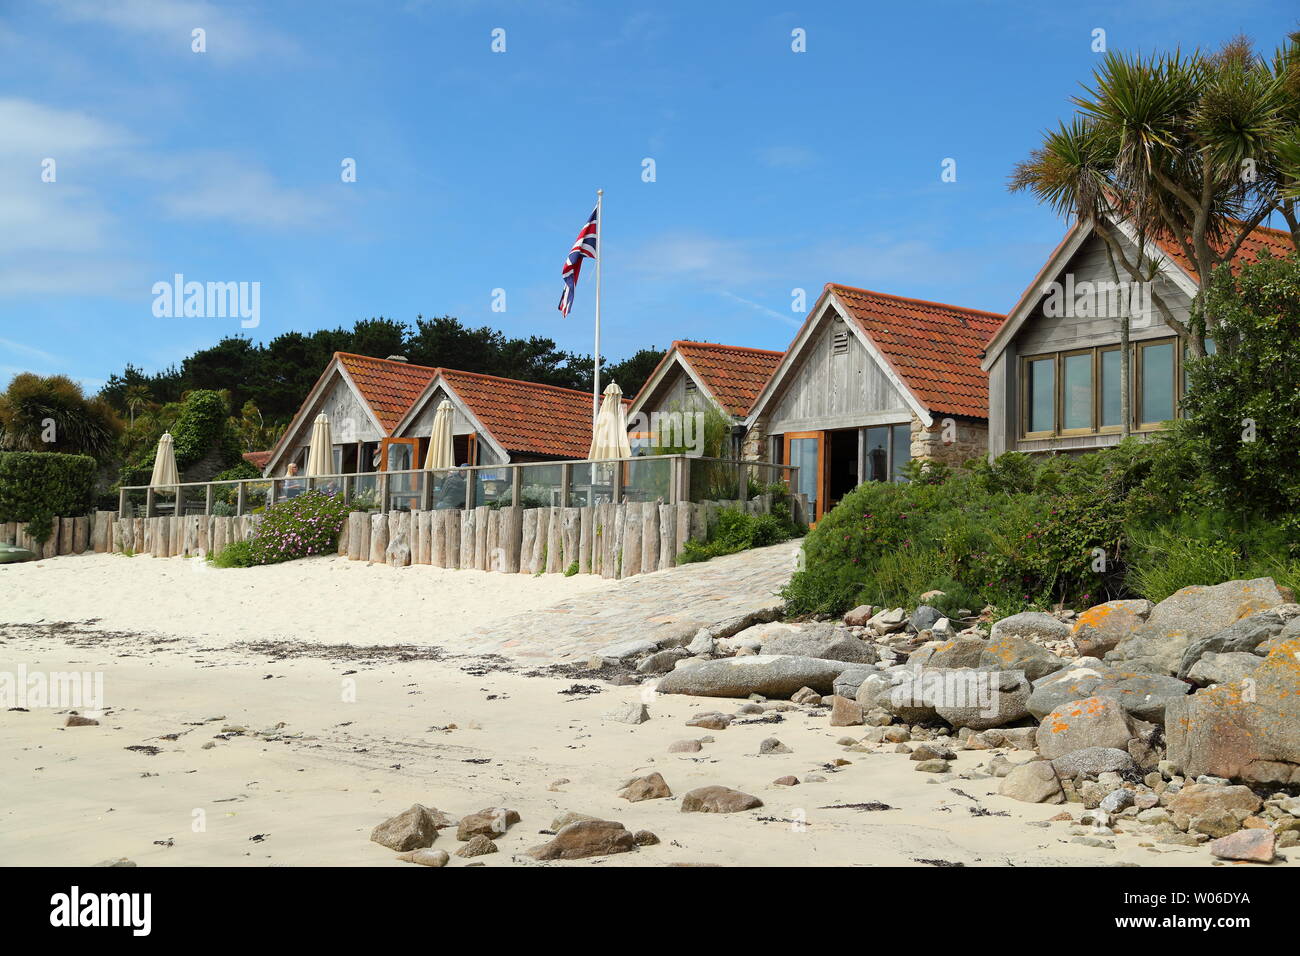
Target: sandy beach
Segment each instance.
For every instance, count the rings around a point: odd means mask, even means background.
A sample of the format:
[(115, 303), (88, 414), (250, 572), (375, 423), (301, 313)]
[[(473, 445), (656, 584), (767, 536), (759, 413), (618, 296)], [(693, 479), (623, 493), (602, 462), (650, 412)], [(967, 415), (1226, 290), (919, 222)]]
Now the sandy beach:
[[(686, 726), (702, 710), (735, 714), (741, 701), (655, 695), (647, 686), (618, 685), (613, 665), (590, 672), (583, 663), (555, 664), (457, 652), (459, 630), (597, 589), (617, 595), (620, 584), (595, 579), (369, 567), (328, 558), (234, 572), (202, 568), (196, 561), (98, 556), (64, 558), (0, 569), (0, 670), (101, 672), (106, 704), (98, 726), (65, 728), (67, 710), (40, 708), (0, 712), (0, 854), (10, 864), (85, 865), (123, 856), (140, 865), (407, 865), (368, 837), (373, 827), (417, 802), (460, 817), (493, 805), (516, 809), (522, 819), (496, 841), (500, 852), (448, 865), (541, 865), (521, 852), (546, 841), (554, 817), (572, 810), (655, 832), (660, 844), (566, 865), (658, 865), (683, 862), (734, 865), (1209, 865), (1205, 849), (1140, 845), (1141, 836), (1118, 833), (1113, 850), (1071, 843), (1071, 824), (1032, 825), (1077, 808), (1026, 804), (996, 795), (998, 779), (978, 772), (998, 751), (960, 751), (951, 776), (918, 773), (906, 754), (849, 749), (838, 741), (861, 738), (864, 727), (830, 728), (824, 708), (802, 707), (734, 720), (725, 731)], [(760, 809), (726, 815), (679, 812), (681, 794), (714, 783), (761, 797)], [(661, 772), (674, 797), (629, 803), (616, 794), (628, 777)], [(651, 720), (633, 726), (604, 718), (619, 704), (646, 701)], [(705, 738), (697, 753), (668, 753), (670, 743)], [(777, 737), (791, 753), (759, 755), (760, 741)], [(443, 831), (433, 847), (455, 851), (455, 829)], [(364, 626), (336, 609), (368, 606)], [(792, 788), (772, 784), (786, 774), (806, 781)]]

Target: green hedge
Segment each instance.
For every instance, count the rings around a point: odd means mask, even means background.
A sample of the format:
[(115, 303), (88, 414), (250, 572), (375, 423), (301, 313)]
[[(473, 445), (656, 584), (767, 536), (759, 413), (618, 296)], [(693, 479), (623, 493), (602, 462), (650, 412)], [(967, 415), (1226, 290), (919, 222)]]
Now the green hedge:
[(42, 541), (48, 535), (49, 519), (53, 517), (69, 517), (87, 514), (91, 509), (97, 465), (94, 459), (88, 456), (43, 452), (0, 452), (0, 522), (34, 522), (33, 535)]

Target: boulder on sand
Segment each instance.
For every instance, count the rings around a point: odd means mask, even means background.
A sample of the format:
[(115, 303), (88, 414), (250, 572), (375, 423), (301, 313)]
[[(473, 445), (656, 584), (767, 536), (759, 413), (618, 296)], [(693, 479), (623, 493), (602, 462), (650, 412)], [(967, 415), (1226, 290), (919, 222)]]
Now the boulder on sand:
[(526, 854), (537, 860), (578, 859), (632, 851), (635, 845), (634, 835), (619, 822), (600, 820), (587, 820), (572, 823), (562, 828), (548, 843), (529, 849)]
[(1036, 741), (1040, 754), (1049, 760), (1086, 748), (1100, 747), (1127, 750), (1129, 740), (1137, 736), (1137, 729), (1132, 720), (1119, 703), (1108, 697), (1094, 696), (1060, 706), (1044, 717), (1036, 733)]
[(954, 670), (940, 672), (925, 670), (921, 679), (936, 677), (941, 672), (944, 679), (944, 692), (936, 698), (935, 713), (955, 728), (969, 728), (977, 731), (1003, 726), (1028, 716), (1027, 704), (1032, 688), (1023, 671), (1015, 670)]
[(1282, 593), (1270, 577), (1231, 581), (1211, 586), (1192, 586), (1184, 588), (1157, 604), (1147, 621), (1104, 656), (1106, 662), (1125, 669), (1176, 676), (1187, 648), (1202, 640), (1212, 637), (1241, 619), (1289, 602), (1291, 596)]
[(1065, 802), (1064, 792), (1057, 774), (1051, 763), (1046, 761), (1036, 760), (1015, 767), (1003, 778), (998, 791), (1001, 795), (1024, 802), (1035, 803), (1058, 804)]
[(1189, 777), (1209, 775), (1261, 784), (1300, 784), (1300, 636), (1277, 644), (1249, 678), (1202, 690), (1169, 704), (1166, 714), (1166, 735), (1169, 759)]
[(730, 813), (738, 812), (763, 806), (762, 801), (755, 796), (723, 786), (714, 785), (697, 788), (688, 792), (682, 799), (680, 810), (686, 812)]
[(401, 852), (430, 847), (436, 838), (437, 832), (435, 817), (429, 809), (419, 804), (415, 804), (407, 810), (387, 820), (375, 827), (371, 834), (370, 839), (390, 849)]
[(659, 680), (656, 689), (660, 694), (679, 694), (709, 697), (743, 698), (755, 693), (767, 697), (787, 698), (806, 686), (822, 694), (831, 694), (836, 677), (850, 666), (846, 662), (804, 657), (768, 655), (749, 655), (703, 662), (690, 668), (676, 670)]
[(777, 634), (764, 640), (761, 646), (761, 654), (816, 658), (862, 664), (873, 664), (879, 658), (874, 646), (859, 639), (845, 628), (829, 623), (817, 623), (804, 626), (798, 631)]

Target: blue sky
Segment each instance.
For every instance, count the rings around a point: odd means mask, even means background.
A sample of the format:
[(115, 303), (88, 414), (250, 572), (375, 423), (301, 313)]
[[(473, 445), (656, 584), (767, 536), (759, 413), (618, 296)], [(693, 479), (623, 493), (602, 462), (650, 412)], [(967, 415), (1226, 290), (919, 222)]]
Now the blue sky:
[[(1009, 309), (1063, 232), (1054, 215), (1004, 188), (1009, 170), (1060, 117), (1097, 62), (1091, 33), (1102, 28), (1111, 49), (1209, 48), (1242, 31), (1270, 50), (1297, 21), (1296, 7), (1282, 2), (1011, 3), (589, 2), (206, 2), (202, 0), (0, 0), (0, 379), (22, 369), (71, 375), (93, 389), (129, 361), (152, 372), (241, 329), (238, 318), (155, 318), (152, 286), (182, 272), (187, 280), (261, 283), (260, 326), (245, 333), (258, 340), (377, 316), (454, 315), (516, 335), (545, 334), (572, 351), (591, 351), (593, 269), (588, 263), (569, 319), (556, 312), (562, 262), (601, 185), (606, 194), (602, 352), (611, 360), (679, 337), (784, 349), (803, 315), (791, 311), (792, 289), (807, 289), (809, 306), (826, 281), (1002, 312)], [(943, 159), (956, 159), (957, 182), (940, 182)], [(357, 182), (341, 182), (343, 159), (356, 160)], [(206, 53), (191, 51), (193, 28), (206, 30)], [(493, 289), (505, 289), (506, 312), (492, 312)], [(56, 181), (41, 182), (44, 159), (56, 160)], [(794, 29), (806, 31), (806, 53), (791, 50)], [(492, 30), (505, 30), (505, 52), (492, 52)], [(655, 182), (643, 182), (644, 159), (655, 161)]]

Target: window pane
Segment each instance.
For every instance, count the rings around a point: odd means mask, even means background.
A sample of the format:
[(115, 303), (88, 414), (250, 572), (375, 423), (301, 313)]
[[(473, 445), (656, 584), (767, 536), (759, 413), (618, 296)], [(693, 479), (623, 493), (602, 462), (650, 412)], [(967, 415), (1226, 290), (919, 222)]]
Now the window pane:
[(1174, 344), (1169, 343), (1144, 347), (1140, 351), (1142, 363), (1141, 422), (1146, 423), (1163, 422), (1174, 418)]
[(1210, 339), (1204, 340), (1205, 352), (1207, 356), (1216, 354), (1217, 350), (1217, 345), (1214, 340)]
[(911, 431), (909, 425), (897, 425), (892, 427), (893, 459), (892, 478), (896, 481), (902, 480), (902, 470), (910, 459), (910, 451)]
[(889, 481), (888, 462), (888, 456), (889, 426), (884, 426), (866, 428), (865, 436), (866, 480), (873, 481)]
[(1101, 352), (1101, 426), (1118, 426), (1122, 424), (1121, 403), (1122, 396), (1121, 385), (1121, 352), (1117, 350)]
[(1063, 363), (1063, 427), (1067, 429), (1092, 429), (1092, 358), (1091, 354), (1065, 356)]
[(1029, 402), (1028, 432), (1054, 431), (1055, 376), (1054, 359), (1042, 359), (1027, 363), (1027, 398)]
[(815, 505), (819, 481), (818, 466), (818, 452), (819, 438), (795, 438), (790, 440), (790, 464), (798, 467), (797, 491), (806, 496), (810, 506)]

